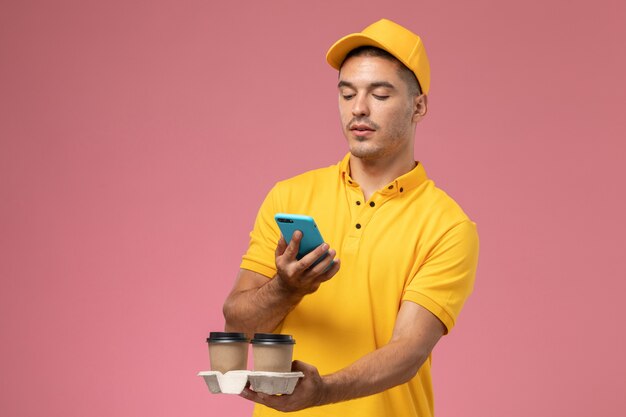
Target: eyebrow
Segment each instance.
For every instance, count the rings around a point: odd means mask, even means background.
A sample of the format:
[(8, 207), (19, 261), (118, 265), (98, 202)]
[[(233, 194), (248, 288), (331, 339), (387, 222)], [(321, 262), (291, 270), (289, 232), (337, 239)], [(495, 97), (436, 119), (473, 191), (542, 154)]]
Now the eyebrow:
[[(369, 84), (369, 88), (377, 88), (382, 87), (391, 89), (395, 89), (394, 85), (386, 81), (377, 81)], [(341, 80), (338, 84), (338, 88), (346, 87), (351, 88), (355, 88), (353, 84), (348, 81)]]

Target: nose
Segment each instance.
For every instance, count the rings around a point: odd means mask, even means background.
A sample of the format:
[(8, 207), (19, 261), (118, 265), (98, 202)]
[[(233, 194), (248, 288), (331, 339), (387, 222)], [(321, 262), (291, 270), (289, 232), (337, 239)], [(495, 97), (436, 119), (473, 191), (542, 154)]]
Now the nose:
[(352, 112), (353, 116), (365, 116), (369, 115), (369, 109), (365, 95), (357, 94), (353, 100)]

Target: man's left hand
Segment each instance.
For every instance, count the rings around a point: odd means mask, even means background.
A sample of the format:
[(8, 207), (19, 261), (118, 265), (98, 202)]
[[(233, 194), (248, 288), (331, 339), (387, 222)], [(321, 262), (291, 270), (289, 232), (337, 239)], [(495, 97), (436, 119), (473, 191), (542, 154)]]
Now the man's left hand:
[(284, 412), (295, 411), (319, 405), (322, 405), (324, 396), (324, 383), (318, 371), (314, 366), (295, 360), (292, 364), (292, 372), (300, 372), (304, 373), (304, 377), (299, 380), (292, 394), (286, 395), (271, 395), (262, 393), (258, 393), (246, 387), (240, 395), (244, 398)]

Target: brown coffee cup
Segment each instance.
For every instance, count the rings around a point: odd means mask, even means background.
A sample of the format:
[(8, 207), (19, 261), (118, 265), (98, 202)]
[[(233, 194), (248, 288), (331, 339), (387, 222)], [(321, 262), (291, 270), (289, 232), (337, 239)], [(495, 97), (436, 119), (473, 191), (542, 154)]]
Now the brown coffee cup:
[(222, 332), (210, 332), (210, 336), (207, 340), (209, 348), (211, 370), (223, 373), (233, 370), (247, 370), (248, 351), (249, 341), (244, 333)]
[(275, 372), (290, 372), (293, 355), (293, 346), (296, 342), (291, 335), (282, 334), (260, 333), (256, 333), (251, 341), (253, 349), (254, 365), (254, 371)]

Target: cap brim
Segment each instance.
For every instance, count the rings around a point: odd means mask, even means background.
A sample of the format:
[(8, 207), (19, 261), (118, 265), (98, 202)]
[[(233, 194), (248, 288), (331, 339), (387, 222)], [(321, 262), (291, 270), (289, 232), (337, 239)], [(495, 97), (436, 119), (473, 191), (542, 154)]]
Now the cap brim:
[(354, 49), (363, 46), (372, 46), (387, 50), (386, 46), (368, 36), (361, 33), (354, 33), (341, 38), (330, 47), (326, 55), (326, 59), (329, 64), (332, 67), (339, 70), (347, 54)]

